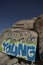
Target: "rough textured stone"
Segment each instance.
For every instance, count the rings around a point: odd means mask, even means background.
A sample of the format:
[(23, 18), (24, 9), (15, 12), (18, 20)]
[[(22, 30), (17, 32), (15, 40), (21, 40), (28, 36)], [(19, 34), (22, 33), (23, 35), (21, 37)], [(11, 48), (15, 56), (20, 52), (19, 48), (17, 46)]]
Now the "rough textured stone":
[(11, 60), (10, 60), (8, 64), (6, 65), (20, 65), (18, 64), (18, 60), (19, 59), (15, 58)]
[(11, 34), (11, 30), (9, 29), (5, 29), (7, 30), (3, 30), (2, 34), (0, 36), (0, 46), (3, 41), (4, 40), (5, 40), (9, 39)]
[[(27, 41), (27, 42), (32, 43), (33, 41), (36, 43), (37, 42), (37, 33), (38, 33), (39, 54), (41, 54), (43, 52), (43, 14), (41, 15), (38, 18), (33, 18), (31, 20), (22, 20), (15, 23), (15, 24), (12, 25), (12, 27), (9, 29), (3, 31), (2, 35), (0, 36), (0, 45), (1, 43), (5, 39), (5, 40), (11, 38), (12, 40), (19, 40), (19, 41), (22, 41), (22, 42)], [(18, 59), (17, 58), (13, 58), (13, 59), (9, 58), (9, 56), (6, 55), (6, 54), (0, 52), (0, 65), (34, 65), (33, 63), (32, 64), (26, 64), (24, 62), (21, 62), (21, 64), (19, 64)], [(35, 64), (35, 65), (39, 65), (40, 64), (40, 65), (43, 65), (43, 62), (40, 61), (39, 64)], [(25, 29), (31, 29), (35, 31), (31, 31), (31, 30), (25, 30)], [(40, 56), (41, 60), (42, 60), (41, 56)], [(33, 32), (36, 31), (36, 32)], [(36, 32), (38, 32), (36, 33)]]
[[(34, 42), (35, 43), (37, 44), (37, 33), (33, 31), (30, 30), (25, 30), (21, 28), (18, 28), (18, 29), (17, 28), (10, 28), (10, 30), (7, 29), (7, 30), (5, 30), (3, 34), (4, 36), (2, 36), (3, 41), (5, 39), (5, 40), (9, 38), (13, 40), (16, 40), (16, 41), (18, 40), (19, 41), (31, 43), (30, 44)], [(8, 65), (12, 65), (13, 64), (13, 65), (19, 65), (19, 63), (18, 62), (16, 63), (16, 59), (15, 58), (13, 59), (11, 61), (9, 61)], [(2, 59), (3, 63), (2, 64), (4, 64), (6, 59), (6, 57), (3, 58), (5, 59), (4, 61)], [(8, 37), (4, 35), (8, 33), (12, 33), (8, 35)], [(10, 35), (10, 37), (9, 36)], [(6, 31), (7, 31), (7, 32)], [(10, 31), (10, 32), (9, 32)], [(4, 36), (5, 36), (5, 37)]]
[(16, 29), (18, 28), (14, 29), (14, 31), (11, 29), (12, 30), (11, 39), (18, 41), (27, 42), (32, 43), (33, 42), (37, 43), (37, 33), (33, 31), (29, 30), (25, 30), (21, 28), (22, 29)]
[(28, 29), (33, 29), (33, 25), (35, 21), (35, 19), (31, 19), (33, 20), (23, 20), (19, 21), (12, 25), (14, 26), (11, 27), (20, 27)]
[(5, 54), (0, 52), (0, 65), (6, 65), (10, 59), (10, 57)]
[(26, 63), (22, 62), (21, 61), (21, 65), (26, 65)]
[(34, 24), (34, 28), (36, 29), (34, 29), (38, 34), (38, 41), (39, 49), (39, 53), (41, 60), (43, 60), (43, 58), (41, 58), (41, 54), (43, 53), (43, 15), (40, 15), (37, 19)]

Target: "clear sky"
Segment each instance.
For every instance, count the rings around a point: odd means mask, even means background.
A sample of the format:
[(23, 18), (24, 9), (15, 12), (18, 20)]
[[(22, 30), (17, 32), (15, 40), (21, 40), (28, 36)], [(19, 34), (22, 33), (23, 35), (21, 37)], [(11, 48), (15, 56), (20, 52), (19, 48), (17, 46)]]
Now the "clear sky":
[(24, 19), (29, 19), (33, 17), (36, 17), (43, 13), (43, 0), (0, 0), (0, 34), (3, 30), (3, 29), (11, 27), (11, 25), (15, 23), (16, 21)]

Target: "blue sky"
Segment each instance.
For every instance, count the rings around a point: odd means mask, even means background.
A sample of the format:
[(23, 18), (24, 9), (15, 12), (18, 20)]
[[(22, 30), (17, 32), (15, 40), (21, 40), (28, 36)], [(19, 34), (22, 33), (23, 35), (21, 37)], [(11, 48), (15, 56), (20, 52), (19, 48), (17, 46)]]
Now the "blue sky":
[(36, 17), (43, 13), (43, 0), (0, 0), (0, 34), (3, 30), (3, 29), (11, 27), (13, 23), (14, 24), (16, 21), (20, 20), (25, 19), (30, 19), (34, 17)]

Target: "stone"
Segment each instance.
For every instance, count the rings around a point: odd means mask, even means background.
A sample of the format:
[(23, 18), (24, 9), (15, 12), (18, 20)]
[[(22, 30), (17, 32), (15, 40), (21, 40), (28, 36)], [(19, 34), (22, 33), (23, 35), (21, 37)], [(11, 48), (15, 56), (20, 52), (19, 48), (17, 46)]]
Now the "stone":
[[(8, 40), (8, 39), (11, 39), (11, 43), (12, 41), (18, 41), (21, 42), (25, 44), (26, 41), (28, 44), (33, 44), (34, 43), (34, 45), (37, 45), (37, 37), (38, 36), (36, 32), (30, 30), (26, 30), (21, 28), (19, 29), (19, 28), (18, 29), (17, 28), (11, 28), (5, 31), (5, 30), (3, 34), (4, 36), (2, 38), (4, 42), (4, 40)], [(5, 33), (8, 36), (5, 36)], [(10, 32), (11, 34), (9, 34)], [(9, 52), (10, 54), (12, 54)], [(26, 57), (28, 56), (26, 55)], [(6, 31), (8, 31), (6, 32)], [(7, 34), (8, 33), (8, 35)], [(9, 46), (9, 45), (8, 45)], [(10, 46), (11, 46), (11, 45)], [(6, 46), (7, 47), (7, 46)], [(36, 46), (35, 47), (36, 47)], [(18, 48), (18, 47), (17, 47)], [(7, 49), (7, 48), (6, 49)], [(36, 48), (35, 48), (36, 49)], [(13, 51), (13, 50), (12, 51)], [(27, 60), (27, 59), (26, 59)], [(29, 59), (28, 60), (29, 60)]]
[(11, 35), (11, 39), (13, 39), (17, 41), (18, 39), (18, 41), (29, 42), (29, 41), (32, 42), (30, 41), (32, 37), (33, 38), (35, 39), (32, 39), (33, 42), (34, 40), (35, 44), (37, 40), (37, 36), (38, 36), (36, 32), (29, 30), (27, 30), (20, 28), (21, 29), (17, 28), (19, 29), (15, 28), (11, 28), (12, 34)]
[(5, 54), (1, 52), (0, 53), (0, 65), (6, 65), (10, 59), (10, 57)]
[(7, 65), (20, 65), (18, 63), (18, 59), (17, 58), (13, 58), (12, 61), (11, 59)]
[[(43, 14), (41, 15), (37, 18), (37, 19), (34, 24), (34, 29), (38, 34), (38, 39), (39, 51), (39, 55), (41, 60), (43, 61)], [(42, 58), (41, 56), (42, 54)]]
[(33, 29), (33, 25), (35, 21), (35, 19), (31, 19), (33, 20), (22, 20), (18, 21), (15, 23), (14, 23), (12, 27), (13, 27), (16, 28), (14, 27), (20, 28), (29, 29)]

